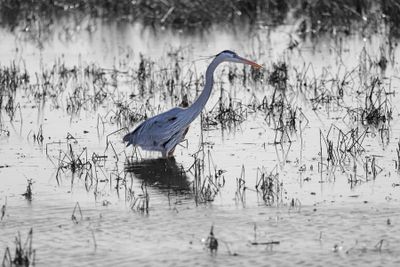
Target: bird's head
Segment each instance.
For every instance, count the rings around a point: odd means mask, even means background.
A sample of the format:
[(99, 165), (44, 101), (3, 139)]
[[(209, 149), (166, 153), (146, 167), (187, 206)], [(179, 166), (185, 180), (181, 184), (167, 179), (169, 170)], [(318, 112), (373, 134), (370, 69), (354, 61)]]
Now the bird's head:
[(221, 61), (226, 61), (230, 62), (246, 64), (250, 65), (255, 68), (258, 69), (262, 68), (262, 66), (252, 61), (239, 56), (234, 52), (229, 50), (225, 50), (216, 55), (216, 58), (220, 58)]

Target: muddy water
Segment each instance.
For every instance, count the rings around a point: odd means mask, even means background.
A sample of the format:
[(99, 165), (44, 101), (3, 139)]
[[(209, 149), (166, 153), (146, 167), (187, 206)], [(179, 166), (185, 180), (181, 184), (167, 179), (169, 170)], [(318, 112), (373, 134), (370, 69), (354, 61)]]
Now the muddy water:
[[(185, 91), (192, 102), (198, 92), (190, 77), (200, 78), (209, 60), (204, 58), (225, 49), (232, 49), (265, 65), (264, 78), (254, 81), (250, 78), (243, 82), (242, 69), (226, 64), (217, 71), (214, 93), (207, 105), (204, 117), (212, 111), (221, 94), (225, 102), (231, 97), (244, 120), (224, 127), (220, 124), (201, 127), (199, 119), (194, 122), (187, 136), (188, 142), (177, 148), (175, 160), (158, 160), (159, 154), (139, 151), (139, 156), (121, 142), (124, 131), (113, 133), (126, 126), (132, 130), (137, 123), (115, 123), (116, 104), (133, 99), (139, 106), (147, 100), (146, 113), (150, 115), (179, 104), (181, 97), (180, 89), (170, 98), (166, 92), (166, 81), (157, 81), (152, 93), (139, 94), (137, 80), (132, 82), (127, 75), (107, 76), (107, 99), (97, 105), (83, 104), (79, 110), (70, 111), (68, 100), (76, 87), (93, 80), (82, 75), (77, 81), (62, 85), (66, 88), (58, 97), (35, 98), (30, 89), (17, 91), (15, 101), (19, 105), (12, 119), (3, 108), (0, 127), (10, 134), (0, 134), (0, 203), (6, 207), (0, 226), (0, 253), (8, 246), (14, 254), (14, 239), (19, 230), (24, 241), (29, 230), (33, 229), (33, 247), (36, 251), (36, 265), (41, 266), (60, 264), (65, 266), (142, 265), (253, 265), (398, 265), (399, 223), (398, 201), (399, 177), (395, 167), (396, 151), (399, 135), (397, 107), (399, 80), (396, 46), (392, 50), (384, 32), (369, 36), (327, 36), (316, 39), (302, 39), (291, 33), (292, 26), (283, 26), (273, 30), (265, 27), (235, 30), (215, 28), (206, 33), (188, 36), (176, 32), (147, 30), (139, 26), (98, 23), (88, 31), (84, 23), (78, 28), (60, 21), (48, 38), (32, 38), (35, 34), (0, 29), (5, 41), (0, 43), (1, 65), (9, 67), (11, 60), (24, 67), (32, 77), (30, 83), (36, 84), (35, 74), (52, 67), (55, 61), (80, 68), (94, 63), (107, 71), (114, 67), (134, 76), (142, 54), (154, 62), (153, 73), (161, 73), (165, 67), (173, 69), (175, 58), (167, 56), (171, 51), (179, 54), (180, 80), (190, 84)], [(277, 92), (294, 111), (297, 107), (295, 128), (276, 138), (277, 120), (270, 117), (267, 111), (251, 108), (265, 97), (270, 102), (274, 94), (274, 86), (266, 81), (279, 61), (288, 62), (288, 79), (286, 93)], [(373, 77), (378, 77), (385, 92), (375, 103), (386, 103), (392, 112), (392, 118), (376, 125), (364, 123), (350, 116), (351, 112), (365, 105), (365, 95)], [(338, 128), (345, 133), (358, 128), (357, 141), (334, 150), (336, 163), (328, 166), (326, 140), (332, 140), (335, 149), (341, 141)], [(255, 189), (262, 172), (273, 175), (273, 192), (266, 198)], [(338, 83), (344, 89), (341, 101), (311, 103), (310, 99), (330, 95), (337, 96)], [(219, 244), (217, 253), (211, 253), (205, 246), (212, 225)], [(92, 164), (91, 171), (71, 171), (72, 158)], [(196, 157), (205, 164), (199, 178), (192, 167)], [(28, 178), (32, 180), (32, 199), (28, 200), (22, 195), (26, 190)], [(389, 60), (385, 72), (377, 65), (383, 54)], [(231, 84), (227, 77), (230, 68), (238, 75)], [(357, 146), (357, 153), (351, 157), (342, 151)], [(41, 128), (43, 133), (43, 141), (33, 140)], [(291, 35), (300, 43), (290, 50)], [(144, 193), (148, 194), (148, 209), (139, 209), (145, 202)], [(221, 174), (211, 182), (206, 178), (216, 172)], [(299, 84), (314, 85), (300, 88)], [(81, 210), (74, 210), (77, 202)]]

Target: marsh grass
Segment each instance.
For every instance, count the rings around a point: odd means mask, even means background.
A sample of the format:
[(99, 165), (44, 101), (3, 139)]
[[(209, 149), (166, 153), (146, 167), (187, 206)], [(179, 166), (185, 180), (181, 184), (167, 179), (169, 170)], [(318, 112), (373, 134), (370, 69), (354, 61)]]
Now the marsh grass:
[[(71, 190), (76, 180), (83, 183), (87, 192), (92, 191), (96, 200), (102, 195), (102, 190), (109, 188), (110, 191), (115, 192), (119, 195), (121, 189), (128, 190), (127, 175), (126, 170), (119, 165), (121, 157), (129, 158), (124, 151), (117, 151), (114, 144), (113, 136), (125, 129), (120, 129), (107, 135), (105, 148), (103, 153), (89, 151), (87, 147), (82, 147), (74, 136), (68, 134), (64, 142), (54, 142), (46, 144), (46, 154), (48, 158), (53, 164), (56, 169), (55, 177), (59, 186), (64, 179), (70, 178)], [(99, 187), (100, 184), (106, 184), (110, 187)]]
[[(165, 106), (153, 106), (154, 99), (158, 97), (166, 101), (172, 101), (167, 107), (180, 105), (184, 107), (188, 105), (187, 94), (190, 88), (198, 89), (201, 80), (191, 69), (183, 74), (181, 62), (190, 52), (186, 49), (171, 50), (166, 60), (162, 60), (157, 64), (152, 60), (141, 55), (137, 65), (130, 61), (125, 63), (126, 58), (119, 59), (117, 66), (122, 68), (106, 69), (92, 63), (67, 66), (63, 57), (59, 58), (50, 66), (41, 65), (40, 70), (33, 75), (33, 81), (26, 71), (13, 62), (9, 67), (3, 67), (0, 71), (0, 112), (4, 111), (9, 115), (11, 122), (19, 114), (22, 122), (21, 106), (16, 97), (18, 89), (29, 99), (37, 103), (37, 107), (43, 106), (49, 100), (52, 108), (65, 110), (72, 117), (79, 116), (82, 111), (95, 111), (102, 105), (114, 106), (104, 115), (100, 117), (103, 124), (107, 122), (124, 127), (129, 126), (163, 111)], [(122, 85), (125, 89), (129, 84), (129, 90), (116, 90)], [(132, 56), (127, 55), (128, 60), (132, 60)], [(41, 137), (39, 132), (35, 137)], [(40, 138), (36, 140), (40, 142)]]
[(150, 116), (148, 115), (153, 113), (152, 108), (149, 104), (149, 101), (147, 101), (143, 104), (136, 101), (132, 101), (128, 102), (115, 102), (115, 110), (110, 110), (108, 114), (106, 114), (106, 118), (108, 117), (110, 122), (118, 125), (123, 127), (132, 125), (145, 120)]
[(261, 101), (255, 98), (247, 105), (252, 107), (255, 112), (261, 112), (265, 113), (265, 120), (268, 126), (273, 127), (275, 135), (272, 143), (276, 145), (288, 142), (293, 142), (292, 137), (301, 127), (302, 129), (308, 125), (308, 119), (296, 102), (296, 97), (292, 97), (295, 93), (293, 87), (289, 83), (288, 65), (284, 61), (279, 61), (273, 64), (272, 68), (268, 73), (268, 83), (273, 89), (271, 96), (264, 96)]
[(220, 97), (219, 100), (211, 110), (205, 113), (206, 114), (202, 117), (203, 121), (202, 124), (205, 130), (209, 130), (218, 127), (219, 124), (222, 129), (228, 128), (232, 128), (236, 126), (245, 121), (248, 115), (248, 109), (241, 101), (237, 99), (233, 99), (230, 97), (227, 99)]
[(26, 240), (23, 244), (20, 232), (15, 238), (15, 252), (12, 257), (9, 246), (6, 249), (3, 257), (2, 266), (4, 267), (23, 266), (27, 267), (35, 265), (35, 261), (36, 251), (32, 246), (33, 234), (33, 230), (31, 227)]
[(16, 111), (20, 107), (18, 103), (16, 103), (16, 94), (19, 89), (23, 90), (27, 86), (29, 82), (29, 76), (25, 68), (23, 71), (15, 62), (11, 62), (10, 66), (4, 66), (0, 68), (0, 116), (3, 110), (6, 112), (12, 122), (14, 120)]
[(84, 182), (85, 187), (87, 191), (93, 190), (95, 197), (97, 196), (98, 183), (103, 182), (109, 182), (114, 172), (107, 172), (104, 170), (107, 157), (106, 155), (100, 155), (93, 152), (91, 157), (86, 147), (80, 147), (77, 139), (69, 133), (63, 142), (52, 142), (46, 144), (46, 156), (52, 163), (56, 169), (55, 177), (59, 186), (65, 177), (70, 177), (71, 188), (74, 184), (76, 178)]

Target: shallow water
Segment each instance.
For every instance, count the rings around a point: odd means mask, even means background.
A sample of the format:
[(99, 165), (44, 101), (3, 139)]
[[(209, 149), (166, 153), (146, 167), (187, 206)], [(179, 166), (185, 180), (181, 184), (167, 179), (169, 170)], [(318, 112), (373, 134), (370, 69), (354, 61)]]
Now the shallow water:
[[(399, 85), (398, 48), (390, 46), (384, 31), (365, 37), (357, 36), (324, 36), (317, 39), (302, 39), (293, 34), (291, 25), (276, 28), (234, 29), (212, 28), (209, 32), (187, 36), (167, 30), (156, 32), (138, 25), (121, 25), (97, 22), (93, 31), (86, 30), (85, 22), (78, 28), (60, 20), (45, 40), (31, 39), (34, 34), (0, 29), (5, 41), (0, 43), (1, 66), (9, 66), (11, 61), (25, 67), (31, 78), (30, 84), (38, 83), (34, 74), (50, 68), (56, 63), (81, 68), (94, 63), (107, 72), (105, 85), (106, 99), (97, 104), (91, 96), (98, 88), (86, 92), (87, 99), (78, 110), (70, 110), (72, 96), (76, 88), (93, 82), (93, 77), (81, 74), (62, 85), (62, 92), (54, 91), (55, 96), (35, 97), (34, 88), (18, 89), (14, 102), (19, 104), (13, 119), (1, 109), (1, 128), (10, 133), (0, 135), (0, 202), (6, 205), (4, 217), (0, 222), (0, 253), (8, 246), (14, 253), (14, 239), (19, 230), (24, 241), (29, 230), (33, 227), (33, 247), (36, 251), (36, 264), (40, 266), (59, 264), (67, 266), (136, 265), (256, 265), (398, 265), (398, 190), (399, 176), (395, 167), (396, 151), (399, 135), (396, 91)], [(264, 78), (254, 81), (249, 76), (243, 85), (242, 68), (226, 64), (218, 70), (213, 95), (208, 102), (204, 116), (214, 108), (221, 94), (226, 104), (230, 96), (240, 108), (237, 112), (245, 118), (242, 123), (201, 127), (199, 118), (192, 124), (187, 136), (188, 142), (177, 148), (174, 160), (157, 159), (160, 154), (141, 151), (139, 157), (120, 141), (126, 130), (114, 133), (125, 126), (132, 130), (137, 123), (117, 122), (118, 103), (130, 102), (129, 108), (139, 107), (151, 115), (179, 104), (184, 92), (192, 102), (198, 92), (194, 80), (200, 80), (210, 56), (224, 49), (232, 49), (265, 65)], [(266, 82), (274, 66), (280, 60), (287, 62), (289, 79), (286, 93), (277, 91), (294, 110), (297, 106), (296, 129), (275, 140), (276, 119), (268, 117), (268, 112), (252, 108), (251, 104), (260, 103), (264, 97), (270, 102), (275, 88)], [(392, 119), (378, 125), (366, 125), (349, 117), (349, 110), (364, 107), (366, 91), (373, 77), (378, 77), (386, 93), (378, 102), (385, 98), (392, 111)], [(359, 151), (336, 166), (327, 167), (327, 152), (319, 133), (326, 137), (332, 124), (346, 133), (352, 129), (359, 128)], [(140, 60), (140, 53), (154, 62), (150, 79), (157, 79), (152, 93), (140, 93), (135, 72)], [(265, 199), (255, 187), (260, 176), (259, 170), (276, 175), (272, 197)], [(177, 85), (171, 97), (161, 77), (171, 78), (177, 58), (180, 67), (179, 82), (187, 83), (183, 90)], [(310, 100), (323, 92), (336, 96), (338, 84), (344, 89), (342, 100), (312, 104)], [(219, 244), (217, 254), (211, 253), (205, 244), (212, 225)], [(92, 164), (92, 169), (72, 172), (70, 162), (73, 157)], [(26, 189), (28, 179), (32, 179), (33, 196), (31, 201), (22, 196)], [(195, 154), (205, 165), (199, 176), (194, 175)], [(377, 64), (383, 53), (390, 60), (384, 72)], [(145, 190), (149, 197), (148, 210), (141, 210)], [(299, 46), (289, 50), (290, 34), (299, 42)], [(231, 84), (226, 76), (230, 69), (238, 76)], [(43, 142), (33, 140), (41, 126), (43, 131)], [(331, 130), (330, 138), (337, 144), (338, 130)], [(299, 81), (314, 85), (300, 90)], [(78, 201), (82, 211), (82, 218), (74, 208)], [(252, 244), (272, 241), (280, 242), (272, 245)], [(223, 173), (216, 178), (206, 179), (216, 172)], [(113, 77), (113, 66), (122, 72)], [(372, 169), (372, 157), (377, 171), (375, 178)], [(348, 179), (358, 177), (359, 183), (350, 183)], [(211, 190), (200, 190), (203, 184)], [(147, 100), (149, 105), (141, 106)]]

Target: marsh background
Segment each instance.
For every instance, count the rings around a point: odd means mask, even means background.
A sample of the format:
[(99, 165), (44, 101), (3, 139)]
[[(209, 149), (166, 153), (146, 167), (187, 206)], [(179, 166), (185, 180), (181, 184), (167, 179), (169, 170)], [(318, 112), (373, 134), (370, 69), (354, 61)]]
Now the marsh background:
[[(374, 265), (397, 266), (399, 262), (399, 211), (400, 159), (398, 95), (399, 81), (398, 49), (400, 4), (396, 1), (324, 1), (318, 0), (268, 1), (13, 1), (0, 1), (0, 254), (3, 266), (51, 266), (160, 265), (164, 266), (213, 265)], [(212, 56), (225, 49), (230, 49), (265, 66), (261, 71), (226, 63), (217, 70), (213, 93), (201, 117), (193, 123), (182, 145), (177, 147), (174, 160), (159, 159), (159, 154), (124, 147), (122, 136), (143, 120), (175, 106), (193, 102), (202, 89), (205, 70)]]

